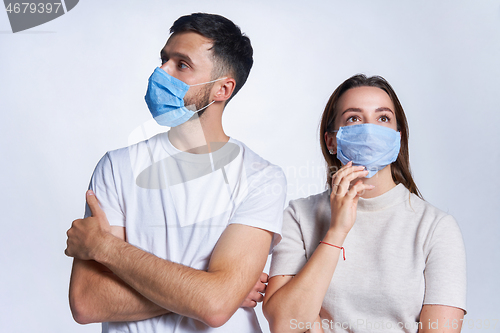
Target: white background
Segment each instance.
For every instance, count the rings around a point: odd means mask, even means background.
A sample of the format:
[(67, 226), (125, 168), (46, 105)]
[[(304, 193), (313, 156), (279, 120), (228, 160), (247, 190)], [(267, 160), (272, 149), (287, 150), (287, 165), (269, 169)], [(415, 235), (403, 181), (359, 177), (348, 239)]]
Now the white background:
[(159, 52), (168, 37), (168, 30), (175, 19), (182, 15), (200, 11), (221, 14), (233, 20), (252, 39), (255, 63), (247, 83), (225, 111), (224, 124), (227, 133), (244, 142), (260, 155), (283, 168), (289, 177), (289, 200), (322, 191), (324, 187), (323, 165), (317, 135), (320, 116), (330, 94), (343, 80), (359, 72), (383, 76), (394, 86), (409, 120), (411, 164), (415, 179), (426, 200), (455, 217), (464, 235), (468, 264), (468, 319), (479, 323), (487, 319), (500, 319), (500, 201), (499, 190), (500, 152), (500, 2), (491, 0), (387, 1), (116, 1), (85, 0), (62, 17), (24, 32), (12, 34), (6, 13), (0, 9), (0, 156), (1, 192), (0, 271), (0, 332), (101, 332), (98, 324), (79, 326), (71, 317), (67, 298), (71, 259), (64, 256), (65, 233), (73, 219), (83, 216), (85, 191), (96, 163), (105, 152), (125, 146), (133, 129), (151, 119), (144, 100), (148, 77), (159, 63)]

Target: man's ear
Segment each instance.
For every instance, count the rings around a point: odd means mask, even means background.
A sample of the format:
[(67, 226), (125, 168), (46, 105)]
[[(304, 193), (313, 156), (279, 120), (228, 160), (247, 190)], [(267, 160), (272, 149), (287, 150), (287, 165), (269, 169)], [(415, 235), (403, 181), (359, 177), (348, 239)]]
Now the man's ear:
[(218, 101), (224, 101), (228, 100), (231, 96), (235, 88), (236, 83), (234, 79), (232, 78), (227, 78), (215, 83), (217, 84), (213, 87), (216, 87), (216, 89), (213, 100)]
[(324, 137), (324, 139), (326, 143), (326, 145), (329, 151), (333, 150), (333, 154), (337, 154), (337, 148), (336, 135), (333, 133), (325, 132)]

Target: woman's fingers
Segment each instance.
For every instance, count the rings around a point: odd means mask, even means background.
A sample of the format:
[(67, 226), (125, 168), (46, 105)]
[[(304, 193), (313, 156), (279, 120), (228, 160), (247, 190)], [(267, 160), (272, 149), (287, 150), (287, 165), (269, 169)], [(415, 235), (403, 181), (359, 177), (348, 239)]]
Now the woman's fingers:
[(339, 185), (337, 195), (344, 196), (349, 190), (350, 185), (352, 180), (359, 178), (364, 177), (368, 174), (368, 170), (360, 170), (356, 171), (353, 171), (342, 178), (342, 180)]
[[(341, 177), (342, 175), (348, 168), (352, 167), (352, 161), (349, 161), (349, 162), (335, 173), (332, 177), (332, 185), (337, 184), (340, 182)], [(338, 180), (338, 181), (336, 184), (336, 180)]]
[(376, 186), (372, 185), (365, 184), (360, 180), (353, 186), (351, 188), (346, 195), (347, 198), (353, 199), (357, 196), (363, 195), (364, 191), (373, 189)]
[[(346, 234), (351, 230), (356, 218), (356, 209), (359, 197), (366, 190), (370, 190), (375, 187), (372, 185), (364, 184), (360, 178), (365, 177), (369, 172), (362, 166), (352, 166), (352, 163), (348, 163), (332, 177), (332, 192), (330, 199), (332, 214), (330, 227), (336, 230)], [(348, 187), (357, 179), (360, 179), (350, 188)]]
[(369, 173), (363, 166), (352, 166), (352, 162), (350, 162), (335, 174), (332, 180), (332, 194), (337, 195), (344, 196), (348, 192), (351, 181), (357, 178), (364, 177)]
[(364, 169), (366, 168), (363, 166), (352, 166), (350, 161), (348, 164), (347, 164), (333, 175), (332, 180), (332, 185), (340, 183), (343, 177), (344, 177), (355, 171), (365, 170)]
[(337, 195), (338, 190), (339, 192), (339, 187), (343, 177), (352, 167), (352, 162), (350, 161), (333, 175), (332, 178), (332, 194)]

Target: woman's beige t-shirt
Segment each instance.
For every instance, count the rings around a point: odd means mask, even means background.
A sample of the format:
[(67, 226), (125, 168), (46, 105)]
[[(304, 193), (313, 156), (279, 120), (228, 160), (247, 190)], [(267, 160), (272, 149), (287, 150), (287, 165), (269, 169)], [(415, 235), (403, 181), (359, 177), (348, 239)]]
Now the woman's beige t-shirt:
[[(344, 243), (346, 260), (339, 259), (335, 272), (322, 304), (320, 315), (324, 332), (417, 332), (420, 313), (423, 304), (437, 304), (466, 309), (466, 268), (464, 242), (459, 228), (453, 217), (443, 212), (409, 192), (403, 185), (399, 185), (379, 197), (368, 199), (359, 198), (356, 220)], [(320, 194), (292, 201), (284, 213), (282, 240), (273, 253), (270, 275), (296, 275), (311, 256), (329, 228), (331, 215), (328, 190)], [(292, 318), (291, 327), (302, 325)], [(433, 323), (420, 323), (425, 327)]]

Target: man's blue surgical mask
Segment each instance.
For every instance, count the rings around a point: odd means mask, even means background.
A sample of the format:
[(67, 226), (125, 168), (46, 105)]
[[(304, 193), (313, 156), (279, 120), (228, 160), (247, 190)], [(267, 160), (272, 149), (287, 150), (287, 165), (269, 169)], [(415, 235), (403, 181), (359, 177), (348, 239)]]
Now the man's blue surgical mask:
[(149, 79), (147, 92), (145, 96), (145, 100), (152, 115), (159, 125), (173, 127), (180, 125), (186, 122), (196, 113), (210, 106), (214, 101), (202, 108), (194, 111), (186, 108), (184, 104), (184, 97), (190, 87), (214, 82), (223, 79), (223, 78), (203, 83), (193, 85), (189, 85), (178, 79), (170, 75), (164, 70), (159, 67), (157, 67)]
[(365, 166), (369, 172), (366, 177), (370, 178), (377, 173), (377, 171), (382, 169), (396, 160), (400, 149), (400, 133), (390, 128), (379, 125), (366, 123), (368, 124), (362, 124), (340, 127), (336, 134), (337, 144), (337, 157), (344, 165), (351, 161), (356, 165)]

